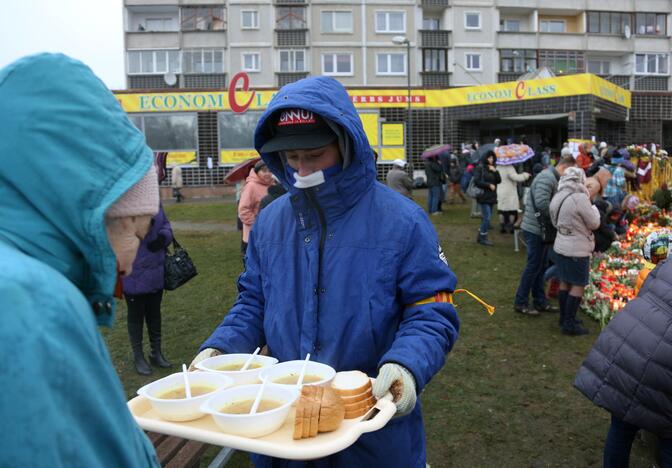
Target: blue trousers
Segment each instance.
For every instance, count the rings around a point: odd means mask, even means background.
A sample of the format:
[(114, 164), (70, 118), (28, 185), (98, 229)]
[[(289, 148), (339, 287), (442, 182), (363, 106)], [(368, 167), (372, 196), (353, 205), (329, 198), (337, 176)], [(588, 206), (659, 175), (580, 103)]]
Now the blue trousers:
[(428, 192), (428, 211), (430, 214), (439, 211), (439, 203), (441, 199), (442, 193), (442, 188), (440, 185), (438, 186), (429, 187)]
[(493, 210), (493, 204), (479, 204), (480, 210), (481, 210), (482, 220), (480, 228), (480, 234), (487, 234), (489, 225)]
[[(611, 423), (605, 444), (603, 456), (603, 468), (628, 468), (631, 447), (639, 428), (618, 418), (612, 414)], [(659, 438), (659, 445), (662, 468), (668, 468), (672, 467), (672, 439), (667, 439)]]
[(522, 231), (527, 247), (527, 262), (522, 274), (516, 294), (514, 304), (517, 306), (528, 306), (528, 298), (531, 292), (534, 306), (543, 307), (547, 304), (544, 288), (544, 274), (547, 261), (548, 245), (543, 243), (541, 236), (524, 230)]

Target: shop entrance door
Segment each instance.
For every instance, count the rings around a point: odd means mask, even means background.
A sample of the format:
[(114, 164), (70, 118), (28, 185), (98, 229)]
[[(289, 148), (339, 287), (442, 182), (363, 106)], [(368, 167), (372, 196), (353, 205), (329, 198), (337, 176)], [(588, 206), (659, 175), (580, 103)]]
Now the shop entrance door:
[(548, 146), (554, 150), (558, 151), (562, 148), (562, 144), (567, 140), (567, 117), (563, 116), (555, 119), (526, 119), (522, 118), (508, 119), (484, 120), (478, 122), (480, 140), (482, 143), (491, 142), (498, 137), (504, 145), (510, 137), (515, 143), (519, 143), (524, 139), (527, 144), (533, 147), (542, 146)]

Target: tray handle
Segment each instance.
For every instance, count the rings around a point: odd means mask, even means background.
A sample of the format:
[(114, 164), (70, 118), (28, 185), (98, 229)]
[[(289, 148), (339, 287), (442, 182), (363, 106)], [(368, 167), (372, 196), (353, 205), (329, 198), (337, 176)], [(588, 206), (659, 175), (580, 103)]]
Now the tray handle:
[(371, 419), (358, 423), (358, 428), (362, 434), (379, 430), (386, 425), (396, 412), (397, 409), (395, 404), (391, 401), (387, 400), (379, 400), (374, 408), (380, 410)]

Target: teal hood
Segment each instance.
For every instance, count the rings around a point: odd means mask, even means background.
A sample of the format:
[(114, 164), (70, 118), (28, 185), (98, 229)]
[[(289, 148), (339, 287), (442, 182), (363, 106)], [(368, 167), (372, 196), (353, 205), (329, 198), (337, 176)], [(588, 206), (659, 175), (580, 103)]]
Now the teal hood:
[(96, 311), (98, 324), (109, 325), (113, 320), (115, 302), (112, 297), (116, 279), (116, 259), (107, 237), (104, 221), (105, 211), (145, 174), (152, 163), (152, 152), (146, 144), (144, 136), (129, 120), (114, 96), (89, 68), (80, 62), (59, 54), (40, 54), (21, 59), (0, 70), (0, 221), (0, 240), (60, 272), (82, 292)]

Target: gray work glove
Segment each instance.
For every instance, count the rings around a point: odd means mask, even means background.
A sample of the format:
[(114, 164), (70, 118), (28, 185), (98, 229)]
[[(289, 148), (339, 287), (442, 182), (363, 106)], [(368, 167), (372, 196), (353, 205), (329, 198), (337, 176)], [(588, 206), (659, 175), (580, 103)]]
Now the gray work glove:
[(393, 395), (393, 400), (397, 407), (396, 417), (404, 416), (408, 414), (414, 409), (417, 399), (414, 376), (407, 369), (400, 365), (393, 363), (386, 363), (380, 369), (372, 390), (375, 398), (380, 400), (388, 391)]
[(199, 353), (193, 360), (189, 366), (188, 371), (194, 371), (199, 370), (194, 366), (200, 362), (205, 359), (222, 354), (218, 349), (210, 348), (206, 348)]

